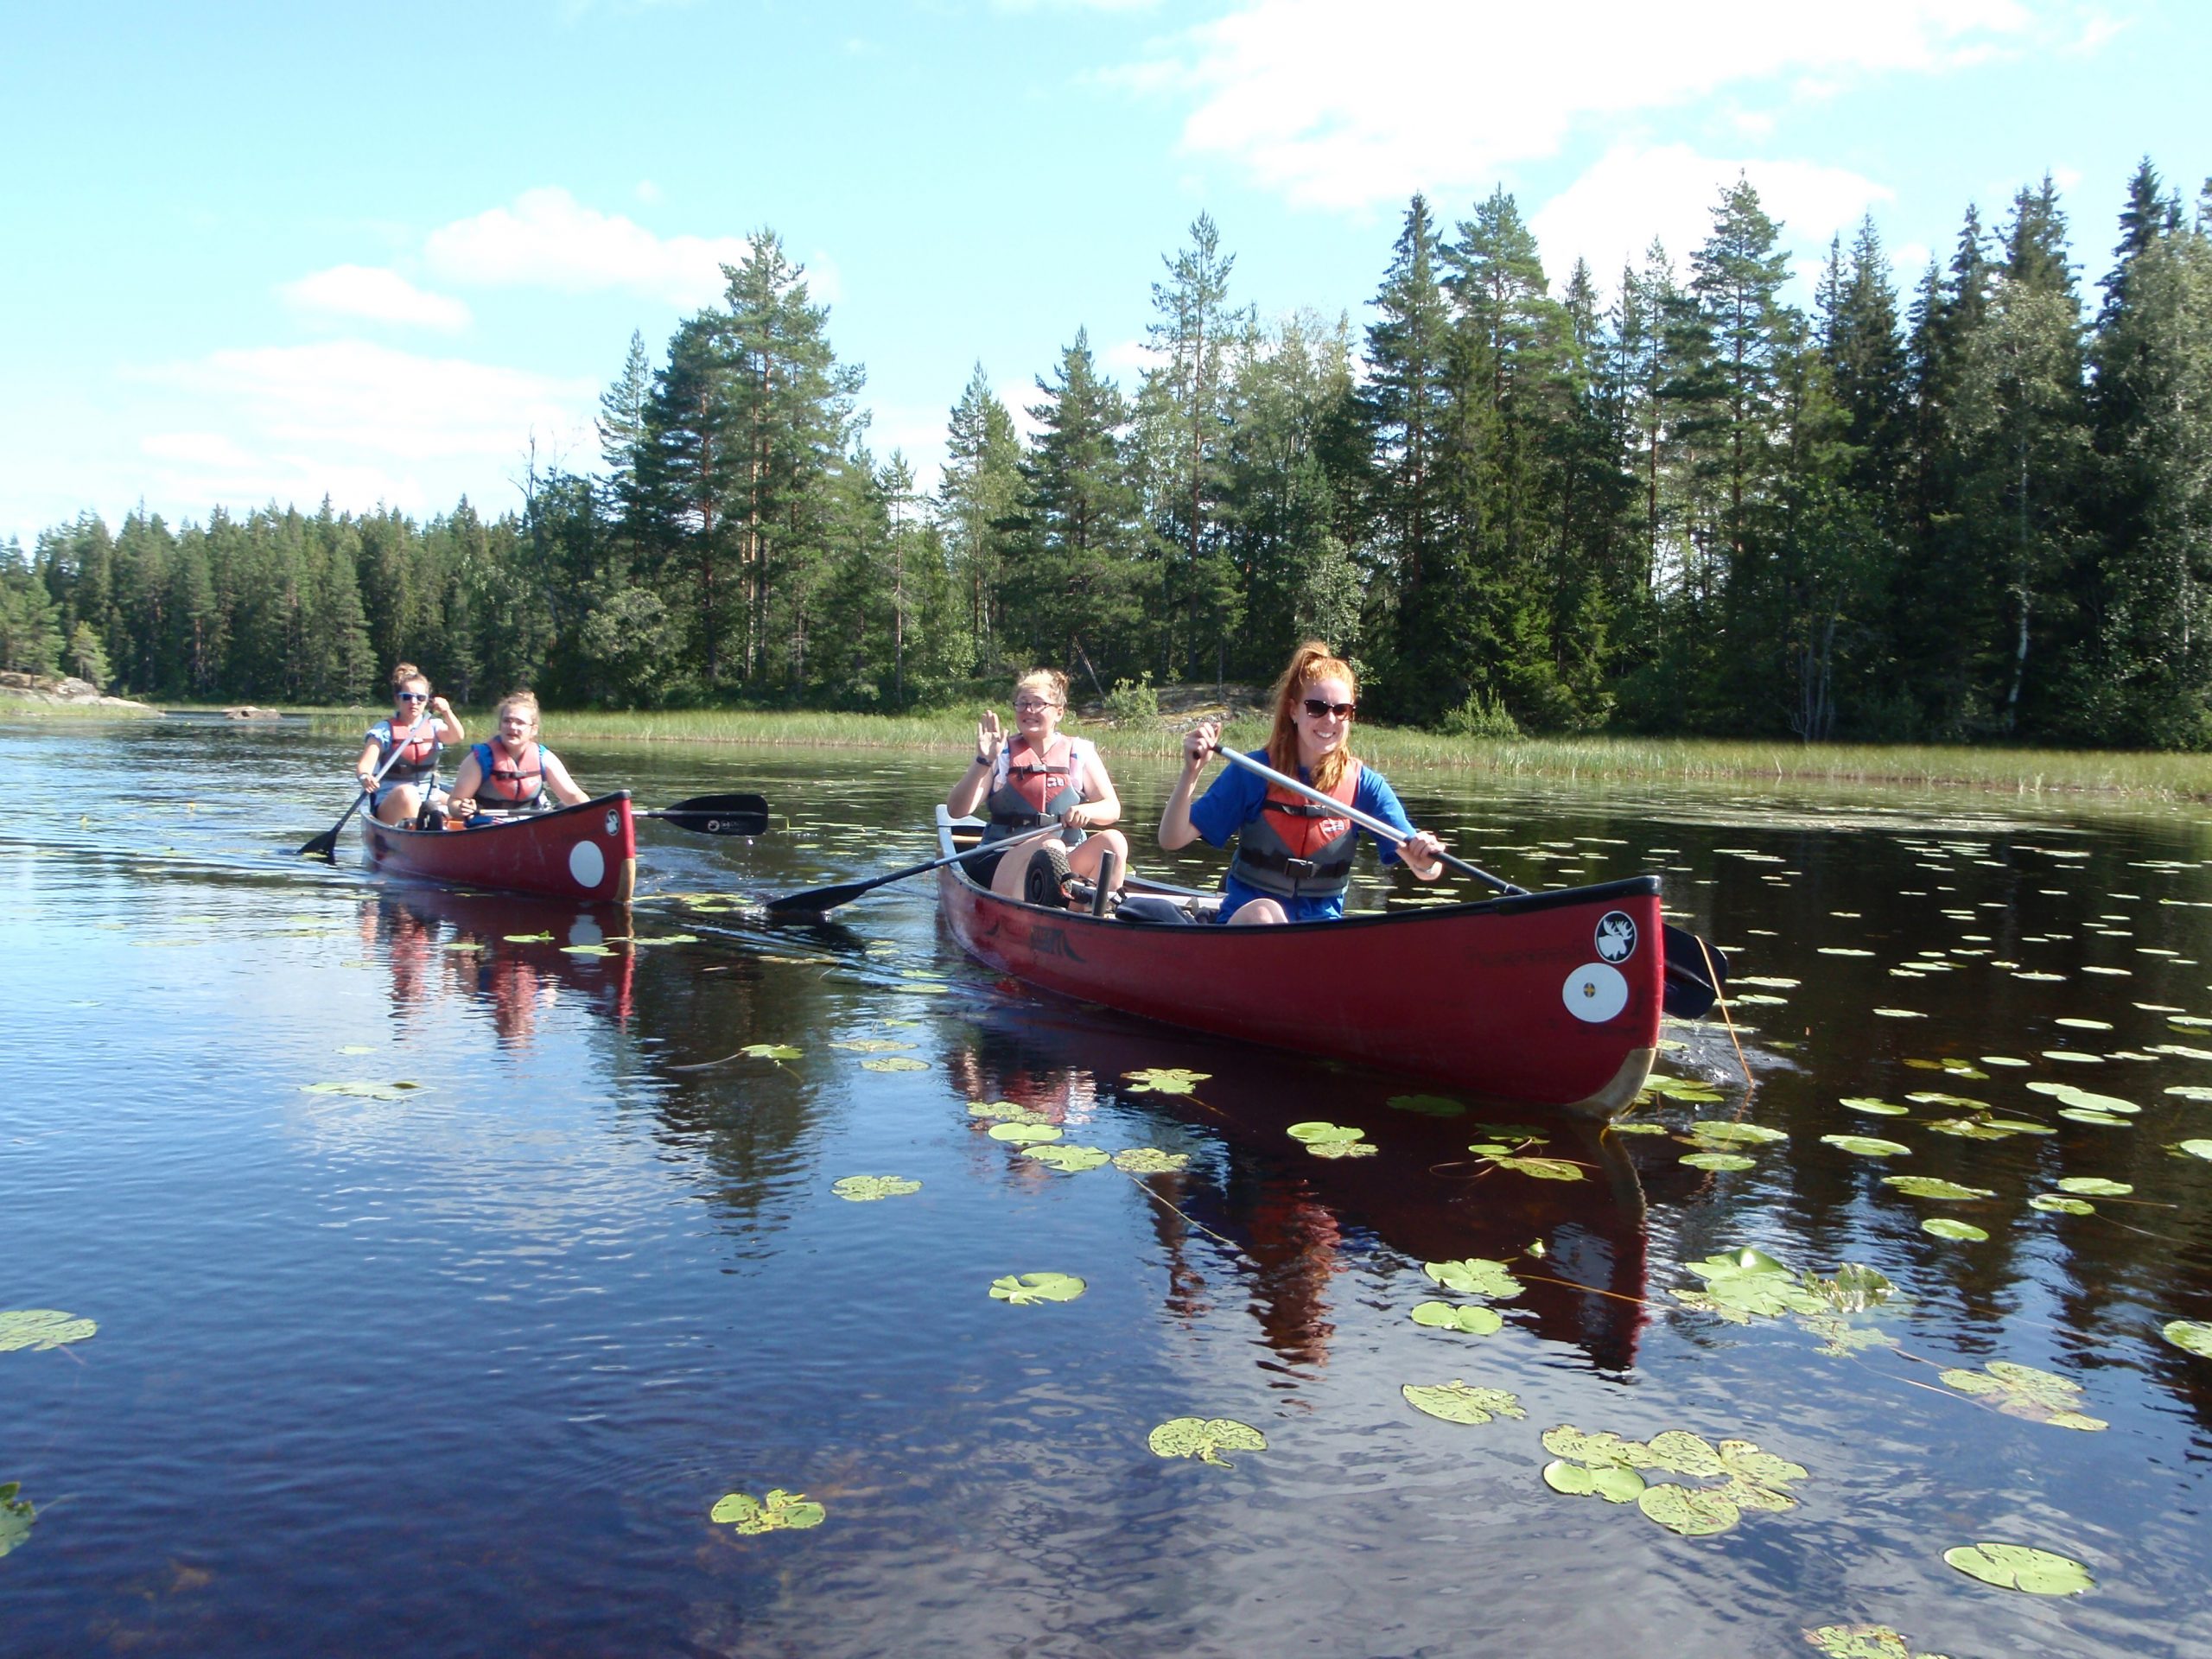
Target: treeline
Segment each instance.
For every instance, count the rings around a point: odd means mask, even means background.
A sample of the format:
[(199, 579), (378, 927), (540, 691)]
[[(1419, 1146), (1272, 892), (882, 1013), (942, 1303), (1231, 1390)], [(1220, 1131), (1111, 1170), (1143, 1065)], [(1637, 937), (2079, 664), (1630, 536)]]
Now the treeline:
[(924, 497), (903, 457), (868, 450), (859, 368), (839, 363), (801, 271), (764, 231), (718, 305), (683, 321), (658, 360), (639, 338), (601, 405), (601, 469), (531, 468), (522, 510), (487, 523), (467, 505), (435, 519), (265, 511), (176, 531), (139, 512), (114, 534), (90, 517), (0, 556), (0, 656), (8, 666), (97, 671), (144, 695), (324, 701), (369, 694), (382, 664), (408, 657), (466, 698), (530, 682), (551, 701), (630, 706), (732, 703), (899, 709), (962, 697), (1017, 664), (1058, 663), (1086, 687), (1268, 677), (1300, 636), (1323, 636), (1362, 664), (1367, 707), (1382, 716), (1475, 732), (1600, 729), (2212, 747), (2212, 182), (2189, 205), (2145, 162), (2131, 181), (2093, 312), (2052, 183), (2022, 188), (1994, 230), (1970, 209), (1954, 249), (1902, 296), (1872, 219), (1830, 247), (1809, 315), (1789, 302), (1777, 229), (1745, 181), (1722, 193), (1709, 236), (1681, 268), (1656, 245), (1607, 289), (1579, 262), (1554, 293), (1512, 196), (1497, 191), (1450, 226), (1414, 199), (1363, 329), (1307, 314), (1268, 321), (1234, 302), (1233, 260), (1205, 215), (1153, 288), (1152, 365), (1127, 391), (1103, 372), (1081, 329), (1037, 385), (1026, 437), (979, 366), (952, 411), (940, 487)]

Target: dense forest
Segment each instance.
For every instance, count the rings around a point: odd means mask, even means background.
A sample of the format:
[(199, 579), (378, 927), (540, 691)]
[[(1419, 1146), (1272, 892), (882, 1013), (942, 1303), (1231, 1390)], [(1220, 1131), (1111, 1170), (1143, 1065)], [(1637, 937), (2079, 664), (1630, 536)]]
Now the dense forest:
[(162, 698), (334, 702), (375, 695), (381, 665), (411, 658), (456, 696), (480, 701), (520, 683), (567, 705), (912, 708), (1002, 689), (1009, 666), (1056, 663), (1089, 688), (1268, 677), (1299, 636), (1320, 635), (1362, 664), (1366, 706), (1382, 717), (1475, 733), (1621, 729), (2212, 748), (2212, 182), (2190, 204), (2145, 162), (2126, 188), (2113, 254), (2091, 302), (2051, 181), (2021, 189), (1993, 228), (1969, 209), (1955, 245), (1902, 293), (1872, 220), (1830, 246), (1808, 315), (1789, 302), (1777, 229), (1746, 181), (1726, 190), (1685, 266), (1657, 245), (1606, 284), (1580, 263), (1554, 286), (1513, 198), (1499, 190), (1452, 225), (1412, 200), (1363, 327), (1307, 313), (1268, 320), (1235, 302), (1234, 259), (1203, 215), (1153, 287), (1152, 365), (1128, 389), (1104, 375), (1081, 328), (1037, 384), (1026, 437), (980, 365), (951, 410), (941, 485), (922, 495), (904, 457), (869, 452), (859, 367), (840, 363), (801, 269), (762, 231), (717, 305), (683, 321), (657, 361), (639, 337), (601, 404), (602, 469), (530, 468), (521, 511), (487, 519), (467, 502), (435, 519), (264, 509), (175, 530), (142, 510), (113, 531), (92, 516), (0, 550), (0, 667), (71, 671)]

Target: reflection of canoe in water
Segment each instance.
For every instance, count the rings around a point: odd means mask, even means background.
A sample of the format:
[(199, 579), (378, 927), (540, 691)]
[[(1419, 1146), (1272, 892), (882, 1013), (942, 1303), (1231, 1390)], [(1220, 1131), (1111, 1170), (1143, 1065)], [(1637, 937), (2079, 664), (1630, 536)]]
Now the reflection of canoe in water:
[[(632, 1013), (636, 957), (627, 941), (631, 912), (620, 906), (564, 904), (544, 899), (410, 885), (383, 892), (379, 909), (395, 978), (408, 969), (423, 976), (417, 995), (433, 982), (473, 993), (487, 1001), (502, 1037), (527, 1039), (537, 1004), (560, 992), (582, 995), (620, 1025), (627, 1025)], [(426, 974), (433, 964), (442, 965), (440, 976)]]
[[(1122, 1144), (1093, 1121), (1102, 1103), (1145, 1115), (1169, 1114), (1203, 1135), (1229, 1143), (1233, 1155), (1146, 1180), (1177, 1208), (1153, 1217), (1176, 1260), (1205, 1248), (1185, 1231), (1190, 1223), (1230, 1239), (1253, 1263), (1249, 1304), (1269, 1344), (1288, 1357), (1313, 1363), (1325, 1355), (1346, 1289), (1332, 1287), (1369, 1237), (1415, 1262), (1484, 1257), (1513, 1262), (1527, 1289), (1511, 1306), (1539, 1336), (1579, 1347), (1600, 1370), (1629, 1370), (1646, 1319), (1646, 1210), (1640, 1179), (1621, 1138), (1592, 1123), (1553, 1122), (1527, 1150), (1576, 1165), (1580, 1180), (1541, 1179), (1481, 1163), (1468, 1145), (1490, 1135), (1479, 1109), (1447, 1117), (1448, 1102), (1423, 1096), (1421, 1112), (1388, 1103), (1410, 1084), (1381, 1074), (1198, 1037), (1177, 1036), (1106, 1011), (1058, 1010), (1035, 1000), (988, 1007), (946, 1060), (967, 1094), (1020, 1103), (1063, 1127), (1068, 1143)], [(1316, 1159), (1283, 1132), (1291, 1118), (1322, 1119), (1359, 1128), (1378, 1150), (1369, 1158)], [(1192, 1096), (1135, 1091), (1127, 1077), (1161, 1065), (1205, 1074)]]
[[(981, 962), (1033, 985), (1185, 1027), (1283, 1048), (1356, 1060), (1446, 1083), (1490, 1098), (1609, 1120), (1641, 1090), (1656, 1054), (1664, 980), (1658, 878), (1649, 875), (1591, 887), (1289, 925), (1236, 927), (1134, 919), (1132, 903), (1111, 918), (1003, 899), (955, 864), (939, 872), (941, 914), (961, 946)], [(1202, 899), (1184, 890), (1143, 883), (1155, 914), (1167, 909), (1160, 898)], [(954, 852), (957, 825), (939, 810), (939, 832), (945, 853)]]
[(626, 905), (632, 894), (636, 859), (635, 830), (628, 791), (624, 791), (576, 805), (521, 816), (487, 828), (438, 831), (401, 828), (364, 820), (364, 836), (371, 862), (378, 868), (442, 884)]

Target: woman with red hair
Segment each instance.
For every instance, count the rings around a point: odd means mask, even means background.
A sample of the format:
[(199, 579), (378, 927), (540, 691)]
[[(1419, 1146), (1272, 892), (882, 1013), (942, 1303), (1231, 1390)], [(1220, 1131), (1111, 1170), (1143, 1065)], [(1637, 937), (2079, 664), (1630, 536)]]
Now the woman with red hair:
[[(1217, 848), (1236, 837), (1237, 851), (1224, 880), (1219, 920), (1244, 924), (1341, 919), (1359, 830), (1351, 820), (1239, 767), (1227, 768), (1194, 804), (1192, 791), (1218, 743), (1218, 725), (1206, 721), (1185, 735), (1183, 768), (1163, 813), (1158, 840), (1170, 852), (1200, 838)], [(1348, 742), (1357, 696), (1354, 671), (1321, 643), (1310, 641), (1300, 646), (1273, 690), (1274, 721), (1268, 747), (1251, 756), (1325, 793), (1337, 802), (1402, 828), (1408, 838), (1399, 848), (1376, 841), (1383, 864), (1402, 861), (1421, 880), (1434, 880), (1443, 871), (1441, 843), (1429, 832), (1416, 832), (1387, 780), (1351, 755)]]

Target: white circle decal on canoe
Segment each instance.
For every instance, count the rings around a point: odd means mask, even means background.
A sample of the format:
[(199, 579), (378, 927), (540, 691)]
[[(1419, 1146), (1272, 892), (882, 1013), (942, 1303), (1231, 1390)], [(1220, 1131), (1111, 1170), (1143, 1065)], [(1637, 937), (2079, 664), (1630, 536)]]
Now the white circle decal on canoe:
[(1577, 969), (1567, 978), (1561, 993), (1567, 1008), (1580, 1020), (1597, 1024), (1612, 1019), (1625, 1008), (1629, 994), (1628, 982), (1618, 970), (1605, 963), (1591, 963)]
[(596, 889), (606, 875), (606, 859), (596, 842), (587, 840), (576, 842), (571, 848), (568, 861), (571, 876), (586, 890)]

